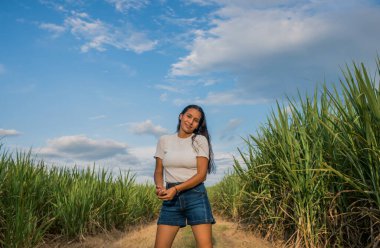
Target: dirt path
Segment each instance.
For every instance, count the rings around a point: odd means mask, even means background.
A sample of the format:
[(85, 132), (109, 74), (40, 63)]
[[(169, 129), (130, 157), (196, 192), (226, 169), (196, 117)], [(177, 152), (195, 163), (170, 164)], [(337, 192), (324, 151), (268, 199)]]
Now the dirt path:
[[(133, 231), (124, 233), (115, 231), (107, 234), (103, 234), (92, 237), (86, 237), (84, 241), (68, 244), (54, 243), (42, 247), (46, 248), (58, 247), (67, 248), (93, 248), (97, 247), (118, 248), (148, 248), (153, 247), (155, 238), (156, 228), (156, 223), (154, 223), (141, 227)], [(275, 248), (276, 246), (272, 245), (268, 242), (262, 239), (255, 237), (252, 233), (248, 233), (238, 229), (236, 224), (222, 219), (221, 217), (216, 217), (217, 223), (213, 227), (213, 238), (214, 248), (241, 248), (246, 247), (269, 248)], [(195, 241), (190, 226), (182, 228), (177, 235), (172, 248), (186, 248), (195, 247)]]

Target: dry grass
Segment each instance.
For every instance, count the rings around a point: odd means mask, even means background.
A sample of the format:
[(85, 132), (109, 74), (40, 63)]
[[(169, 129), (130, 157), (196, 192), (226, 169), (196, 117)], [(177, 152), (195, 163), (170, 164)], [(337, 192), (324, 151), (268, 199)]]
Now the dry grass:
[[(85, 237), (81, 242), (52, 242), (43, 246), (42, 248), (93, 248), (97, 247), (118, 248), (146, 248), (153, 247), (156, 233), (156, 223), (154, 222), (147, 225), (136, 227), (131, 231), (123, 233), (115, 230), (111, 232), (89, 237)], [(264, 240), (257, 237), (252, 233), (241, 230), (236, 223), (230, 222), (218, 216), (217, 219), (217, 223), (213, 227), (213, 238), (214, 248), (240, 248), (247, 247), (270, 248), (281, 247), (278, 245), (276, 246)], [(173, 245), (173, 248), (186, 248), (195, 247), (195, 241), (190, 226), (187, 226), (179, 231)]]

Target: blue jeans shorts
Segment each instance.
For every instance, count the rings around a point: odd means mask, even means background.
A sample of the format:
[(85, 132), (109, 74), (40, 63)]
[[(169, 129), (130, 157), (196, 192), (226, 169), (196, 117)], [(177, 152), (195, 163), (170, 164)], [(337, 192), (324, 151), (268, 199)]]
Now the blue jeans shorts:
[[(187, 223), (188, 225), (207, 224), (214, 224), (216, 223), (211, 210), (210, 203), (208, 198), (206, 189), (203, 183), (202, 183), (192, 188), (182, 191), (178, 194), (171, 200), (167, 200), (163, 201), (163, 202), (157, 224), (185, 227)], [(166, 187), (167, 189), (181, 183), (168, 183)]]

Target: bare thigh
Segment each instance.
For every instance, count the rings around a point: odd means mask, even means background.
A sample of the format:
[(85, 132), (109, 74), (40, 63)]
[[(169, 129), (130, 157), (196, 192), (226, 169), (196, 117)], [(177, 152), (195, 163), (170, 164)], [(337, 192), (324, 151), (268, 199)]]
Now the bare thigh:
[(161, 225), (157, 225), (156, 239), (155, 242), (155, 248), (169, 248), (171, 247), (175, 237), (180, 227), (179, 226)]
[(212, 240), (212, 225), (210, 224), (201, 224), (197, 225), (192, 225), (191, 227), (197, 244), (197, 248), (211, 248), (213, 247)]

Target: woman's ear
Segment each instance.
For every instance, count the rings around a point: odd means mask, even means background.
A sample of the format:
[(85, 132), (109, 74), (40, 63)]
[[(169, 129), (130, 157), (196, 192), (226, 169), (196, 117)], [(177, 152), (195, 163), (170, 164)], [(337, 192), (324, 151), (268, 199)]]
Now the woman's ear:
[(179, 116), (179, 120), (182, 120), (183, 114), (180, 114)]

